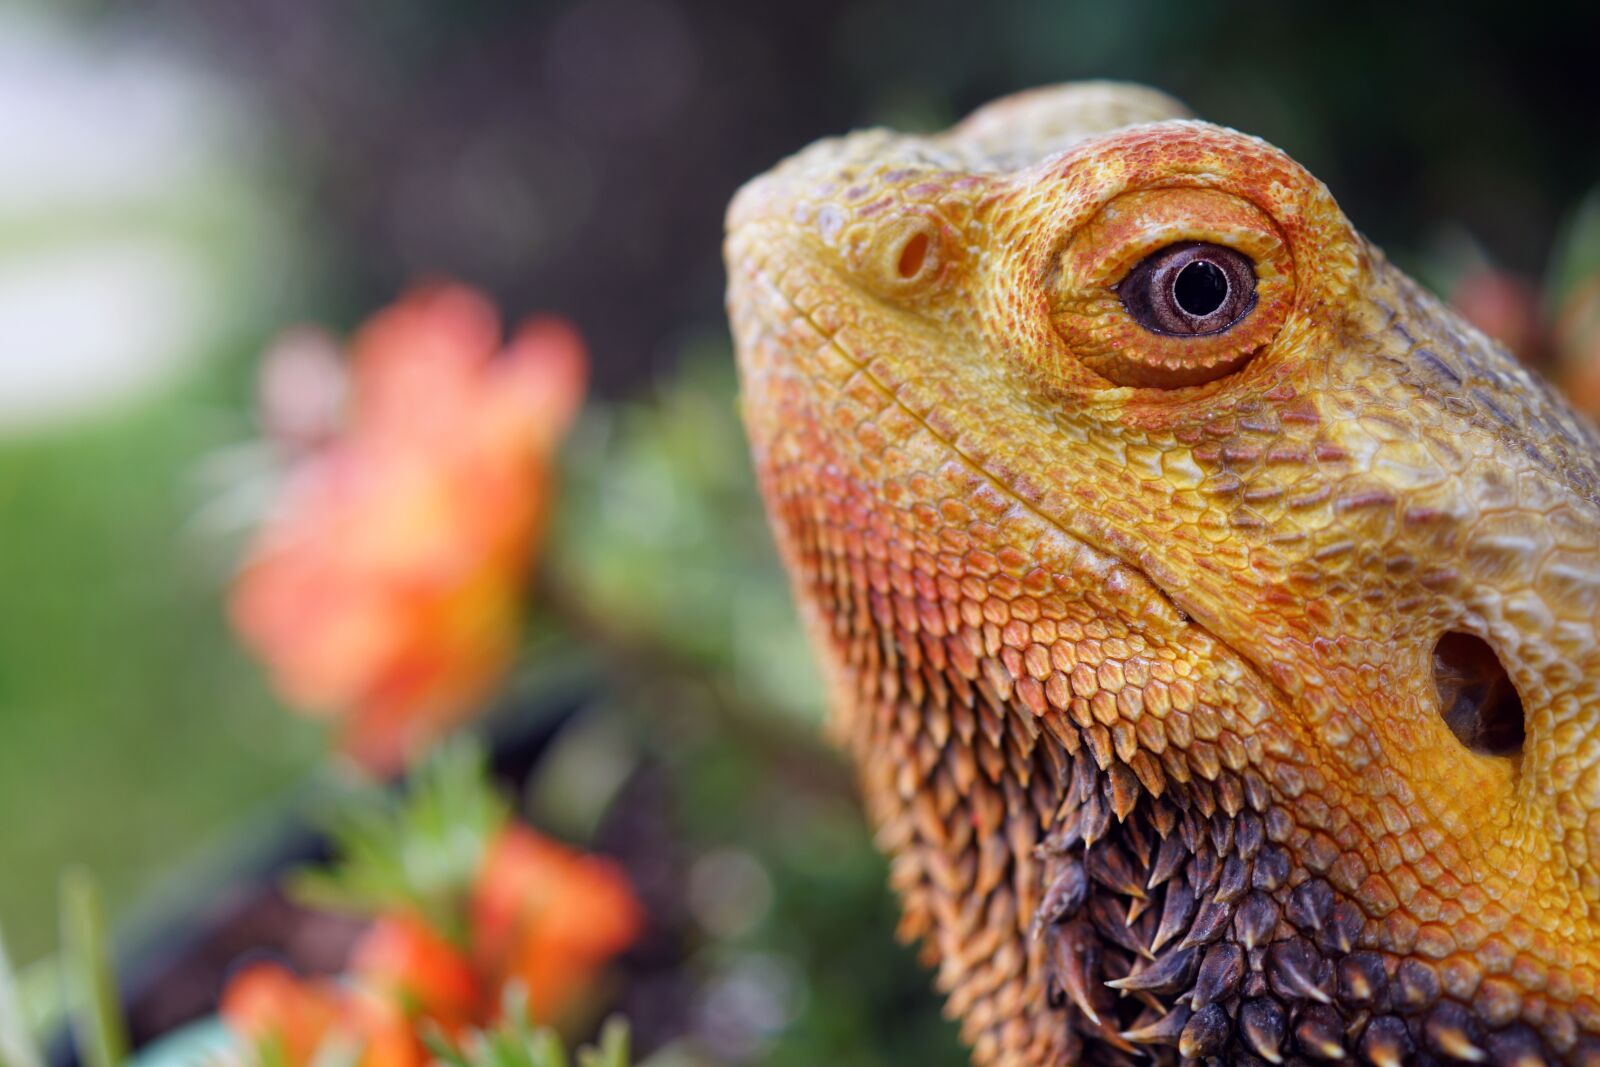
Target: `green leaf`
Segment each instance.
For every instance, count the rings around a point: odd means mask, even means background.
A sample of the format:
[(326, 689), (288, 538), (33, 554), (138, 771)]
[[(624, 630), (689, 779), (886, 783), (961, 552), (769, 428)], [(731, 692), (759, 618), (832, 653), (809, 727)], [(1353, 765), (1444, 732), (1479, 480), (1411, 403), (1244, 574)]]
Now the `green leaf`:
[(457, 738), (441, 746), (418, 771), (404, 797), (394, 800), (376, 786), (344, 807), (329, 828), (340, 858), (327, 870), (301, 872), (292, 878), (288, 887), (296, 897), (312, 905), (370, 915), (396, 909), (418, 911), (434, 929), (459, 942), (463, 937), (467, 901), (490, 844), (509, 819), (509, 805), (495, 792), (481, 746)]
[(61, 886), (61, 932), (67, 1000), (72, 1009), (73, 1027), (80, 1057), (88, 1067), (120, 1067), (128, 1055), (128, 1042), (112, 966), (104, 911), (96, 885), (85, 870), (70, 870), (63, 875)]
[[(423, 1039), (437, 1062), (447, 1067), (568, 1067), (569, 1060), (565, 1047), (555, 1032), (547, 1027), (534, 1027), (529, 1020), (526, 1008), (526, 992), (513, 983), (508, 983), (504, 994), (501, 1020), (491, 1028), (469, 1032), (458, 1041), (451, 1041), (438, 1027), (430, 1027)], [(625, 1020), (614, 1016), (604, 1024), (598, 1045), (579, 1049), (576, 1054), (577, 1067), (631, 1067), (629, 1028)]]
[(631, 1043), (629, 1027), (621, 1017), (613, 1016), (603, 1025), (598, 1046), (580, 1049), (577, 1055), (578, 1067), (627, 1067), (631, 1062)]

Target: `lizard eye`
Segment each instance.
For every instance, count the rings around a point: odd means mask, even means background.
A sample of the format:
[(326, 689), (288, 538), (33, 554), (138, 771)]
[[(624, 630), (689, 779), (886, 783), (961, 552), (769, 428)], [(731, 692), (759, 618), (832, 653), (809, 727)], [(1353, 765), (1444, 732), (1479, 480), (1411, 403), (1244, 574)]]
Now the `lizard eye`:
[(1180, 242), (1154, 252), (1136, 264), (1116, 290), (1129, 315), (1143, 328), (1158, 334), (1192, 336), (1219, 333), (1228, 329), (1254, 309), (1256, 301), (1256, 277), (1253, 263), (1243, 254), (1224, 246), (1202, 242)]
[(1275, 223), (1251, 202), (1216, 189), (1162, 188), (1124, 193), (1071, 233), (1049, 277), (1049, 315), (1064, 354), (1114, 386), (1170, 389), (1206, 384), (1238, 371), (1275, 340), (1294, 298), (1294, 263)]

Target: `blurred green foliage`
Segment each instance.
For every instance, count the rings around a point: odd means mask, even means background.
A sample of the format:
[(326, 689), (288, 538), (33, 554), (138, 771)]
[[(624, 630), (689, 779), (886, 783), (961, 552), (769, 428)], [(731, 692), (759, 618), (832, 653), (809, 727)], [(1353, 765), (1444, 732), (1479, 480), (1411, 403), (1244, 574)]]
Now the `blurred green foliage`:
[(157, 885), (195, 844), (224, 834), (241, 812), (280, 794), (322, 755), (319, 731), (275, 708), (256, 669), (233, 647), (218, 596), (226, 572), (200, 566), (190, 520), (195, 507), (190, 479), (196, 455), (216, 443), (220, 425), (213, 408), (227, 388), (213, 378), (85, 429), (0, 445), (0, 513), (13, 517), (0, 540), (0, 585), (7, 605), (0, 618), (0, 866), (13, 874), (0, 880), (0, 903), (18, 960), (32, 960), (52, 944), (55, 872), (80, 861), (94, 865), (118, 911)]
[[(753, 751), (724, 732), (700, 731), (658, 735), (653, 747), (678, 773), (682, 820), (700, 848), (736, 848), (771, 880), (767, 907), (754, 909), (754, 922), (710, 940), (694, 963), (707, 975), (709, 1008), (726, 1010), (729, 1017), (702, 1018), (702, 1029), (735, 1028), (726, 1038), (735, 1049), (748, 1048), (756, 1061), (776, 1067), (888, 1067), (900, 1064), (959, 1067), (967, 1059), (931, 991), (931, 975), (916, 963), (914, 950), (893, 940), (898, 910), (887, 888), (887, 863), (875, 851), (842, 774), (830, 783), (808, 764), (827, 764), (830, 756), (798, 745), (791, 751)], [(772, 1000), (739, 997), (739, 982), (750, 983)]]
[(442, 1067), (566, 1067), (575, 1061), (576, 1067), (628, 1067), (633, 1063), (627, 1025), (619, 1019), (610, 1020), (603, 1028), (596, 1045), (579, 1048), (571, 1060), (559, 1037), (549, 1029), (534, 1027), (526, 1018), (525, 999), (508, 993), (507, 1008), (500, 1023), (490, 1030), (470, 1032), (455, 1042), (440, 1036), (428, 1044)]
[(544, 592), (568, 618), (590, 628), (590, 636), (625, 644), (642, 642), (723, 676), (750, 702), (808, 722), (820, 715), (821, 691), (756, 491), (738, 411), (732, 355), (723, 334), (686, 344), (677, 374), (634, 400), (594, 408), (568, 448), (568, 463)]
[(468, 898), (494, 837), (510, 820), (510, 807), (494, 790), (482, 750), (474, 744), (453, 741), (444, 743), (418, 771), (403, 797), (390, 797), (377, 788), (345, 796), (330, 821), (336, 861), (325, 867), (300, 871), (291, 884), (297, 896), (313, 906), (349, 911), (365, 917), (389, 911), (422, 915), (432, 929), (461, 944), (466, 940), (464, 901)]
[(194, 518), (207, 501), (192, 477), (206, 452), (247, 435), (247, 370), (290, 285), (261, 284), (282, 271), (296, 232), (293, 207), (278, 196), (280, 171), (234, 98), (169, 51), (96, 22), (67, 22), (51, 3), (0, 4), (0, 129), (29, 143), (0, 180), (0, 272), (7, 280), (0, 312), (0, 681), (0, 871), (0, 904), (17, 959), (30, 961), (52, 945), (54, 883), (60, 869), (83, 860), (97, 871), (116, 914), (166, 879), (198, 842), (224, 835), (241, 812), (279, 794), (320, 756), (319, 732), (281, 714), (226, 632), (218, 600), (230, 563)]

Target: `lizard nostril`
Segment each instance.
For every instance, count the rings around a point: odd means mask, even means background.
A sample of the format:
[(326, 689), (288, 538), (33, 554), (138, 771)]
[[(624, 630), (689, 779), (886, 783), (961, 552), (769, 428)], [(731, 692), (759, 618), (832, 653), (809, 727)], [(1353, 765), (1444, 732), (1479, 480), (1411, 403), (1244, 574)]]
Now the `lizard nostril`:
[(901, 250), (896, 267), (900, 278), (909, 280), (917, 276), (922, 270), (927, 260), (930, 248), (930, 238), (925, 232), (919, 232), (912, 235), (905, 243)]
[(1521, 753), (1525, 737), (1524, 711), (1521, 700), (1503, 665), (1491, 646), (1479, 637), (1461, 632), (1448, 632), (1441, 636), (1433, 651), (1434, 684), (1438, 695), (1441, 716), (1456, 738), (1469, 749), (1483, 755), (1507, 756)]

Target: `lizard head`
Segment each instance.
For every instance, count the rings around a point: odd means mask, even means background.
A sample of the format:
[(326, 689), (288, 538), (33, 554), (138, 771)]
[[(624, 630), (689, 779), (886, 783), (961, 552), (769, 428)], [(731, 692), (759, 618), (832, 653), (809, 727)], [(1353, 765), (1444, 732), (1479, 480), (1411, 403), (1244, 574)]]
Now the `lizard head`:
[(999, 101), (935, 137), (869, 131), (816, 144), (743, 188), (728, 213), (729, 308), (739, 352), (743, 410), (768, 511), (828, 677), (837, 728), (855, 753), (913, 934), (921, 936), (982, 1063), (1209, 1056), (1532, 1063), (1589, 1057), (1600, 1012), (1600, 441), (1548, 388), (1398, 271), (1352, 228), (1325, 187), (1284, 153), (1252, 137), (1186, 118), (1180, 106), (1151, 91), (1093, 84), (1041, 90)]

